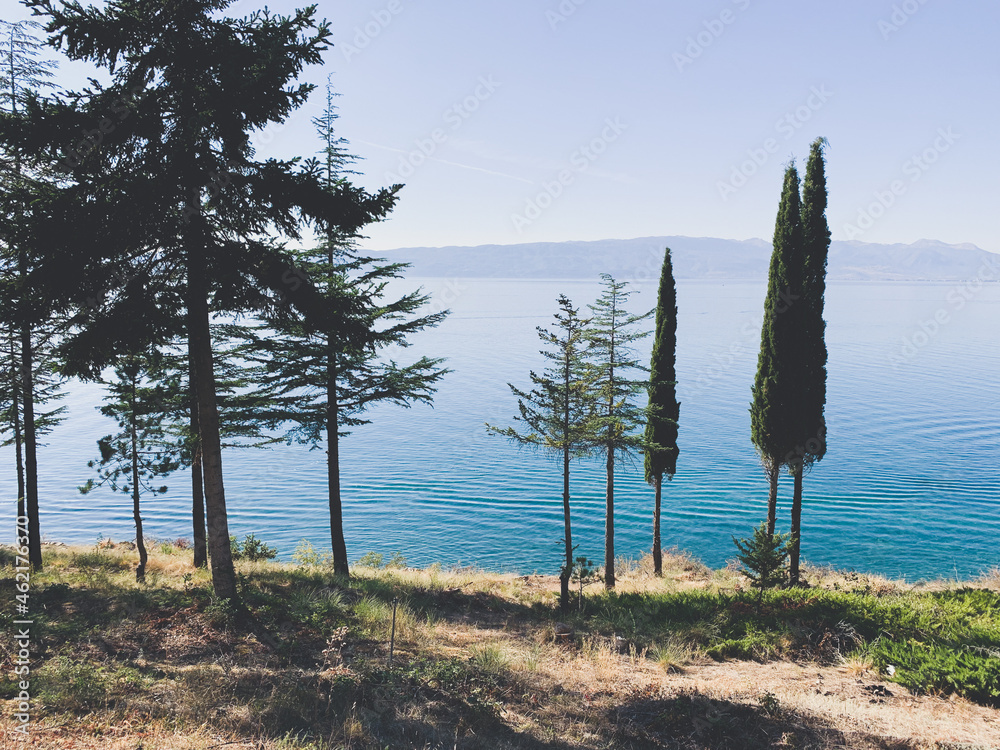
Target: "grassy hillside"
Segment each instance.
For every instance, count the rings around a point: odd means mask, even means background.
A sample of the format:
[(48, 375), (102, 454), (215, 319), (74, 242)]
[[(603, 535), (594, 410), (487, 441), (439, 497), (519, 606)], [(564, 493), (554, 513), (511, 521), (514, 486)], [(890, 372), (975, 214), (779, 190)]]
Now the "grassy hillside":
[[(711, 571), (685, 555), (671, 556), (664, 579), (652, 578), (641, 564), (624, 562), (619, 590), (609, 595), (597, 585), (587, 586), (582, 608), (558, 616), (556, 579), (458, 570), (359, 567), (348, 584), (322, 566), (240, 562), (241, 594), (269, 636), (258, 637), (238, 626), (228, 603), (213, 598), (208, 572), (191, 568), (189, 551), (162, 543), (151, 557), (146, 585), (134, 582), (135, 553), (123, 545), (83, 548), (46, 547), (45, 570), (31, 578), (33, 747), (74, 748), (369, 748), (846, 747), (855, 748), (992, 747), (1000, 745), (1000, 575), (970, 584), (905, 585), (867, 576), (808, 569), (809, 588), (768, 593), (760, 609), (735, 569)], [(3, 692), (8, 742), (13, 743), (16, 647), (6, 638)], [(394, 601), (397, 625), (392, 665), (388, 653)], [(14, 601), (14, 581), (4, 577), (6, 600)]]

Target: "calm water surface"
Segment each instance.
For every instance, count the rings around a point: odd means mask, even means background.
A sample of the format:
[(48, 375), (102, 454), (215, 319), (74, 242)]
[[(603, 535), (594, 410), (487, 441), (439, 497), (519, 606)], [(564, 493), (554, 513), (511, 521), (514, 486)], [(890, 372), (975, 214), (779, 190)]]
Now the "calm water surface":
[[(1000, 319), (1000, 285), (833, 283), (827, 290), (828, 398), (828, 454), (806, 477), (801, 551), (806, 562), (908, 577), (970, 577), (1000, 563), (1000, 486), (998, 482), (1000, 399), (995, 380), (1000, 367), (996, 321)], [(534, 327), (550, 325), (560, 292), (582, 306), (598, 296), (598, 282), (413, 279), (453, 313), (441, 326), (413, 338), (414, 346), (392, 354), (403, 363), (424, 354), (447, 357), (453, 372), (442, 382), (433, 407), (379, 407), (371, 412), (373, 422), (342, 441), (346, 539), (352, 559), (368, 551), (402, 552), (411, 564), (473, 564), (499, 570), (557, 572), (562, 534), (560, 460), (520, 449), (485, 433), (483, 423), (509, 424), (517, 406), (505, 383), (528, 386), (528, 370), (544, 368)], [(745, 536), (766, 513), (767, 483), (749, 440), (749, 401), (759, 343), (764, 284), (681, 281), (678, 286), (678, 387), (681, 406), (679, 472), (664, 490), (663, 544), (689, 550), (713, 567), (735, 557), (730, 535)], [(324, 452), (299, 445), (265, 450), (227, 451), (224, 462), (231, 530), (240, 536), (253, 531), (288, 557), (300, 539), (329, 549)], [(70, 418), (52, 434), (40, 455), (43, 536), (72, 543), (91, 543), (101, 534), (121, 540), (134, 537), (129, 498), (105, 491), (82, 496), (75, 488), (89, 477), (86, 462), (96, 456), (96, 440), (113, 428), (93, 407), (102, 396), (98, 386), (70, 385)], [(636, 557), (650, 548), (652, 491), (642, 480), (641, 460), (620, 466), (616, 482), (617, 552)], [(603, 560), (604, 465), (600, 459), (576, 461), (572, 476), (574, 539), (581, 554)], [(190, 537), (187, 474), (170, 477), (170, 493), (143, 502), (146, 534), (162, 538)], [(637, 312), (655, 305), (655, 283), (638, 282), (629, 309)], [(792, 480), (783, 476), (779, 498), (779, 526), (787, 530)], [(0, 479), (0, 490), (13, 516), (14, 476), (8, 469)], [(4, 467), (13, 467), (7, 448), (0, 455)], [(647, 360), (651, 341), (646, 339), (639, 350)]]

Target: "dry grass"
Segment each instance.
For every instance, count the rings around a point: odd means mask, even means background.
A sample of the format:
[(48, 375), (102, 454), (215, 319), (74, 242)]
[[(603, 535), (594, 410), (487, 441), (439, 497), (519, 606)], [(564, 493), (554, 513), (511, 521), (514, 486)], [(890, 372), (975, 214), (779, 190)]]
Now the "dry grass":
[[(999, 748), (1000, 711), (960, 700), (913, 694), (898, 685), (881, 682), (863, 651), (830, 661), (711, 661), (703, 650), (720, 635), (711, 623), (696, 622), (651, 642), (617, 633), (642, 629), (623, 612), (594, 612), (572, 619), (578, 631), (564, 643), (553, 635), (559, 581), (554, 577), (488, 573), (466, 569), (356, 568), (350, 587), (323, 569), (239, 561), (239, 572), (256, 586), (256, 606), (284, 645), (271, 654), (254, 636), (231, 627), (223, 609), (210, 597), (208, 572), (193, 569), (185, 552), (151, 547), (149, 570), (158, 574), (155, 583), (139, 586), (134, 580), (135, 551), (116, 546), (105, 550), (46, 548), (46, 568), (35, 586), (69, 594), (50, 598), (52, 619), (79, 622), (79, 631), (53, 632), (40, 650), (46, 666), (37, 672), (90, 685), (94, 693), (72, 695), (50, 688), (65, 704), (42, 706), (28, 744), (14, 736), (10, 701), (5, 708), (0, 747), (125, 750), (235, 748), (262, 750), (328, 750), (332, 748), (597, 748), (620, 747), (730, 748)], [(651, 559), (618, 562), (620, 595), (709, 591), (736, 594), (745, 584), (735, 568), (711, 571), (688, 554), (672, 550), (664, 554), (663, 577), (653, 577)], [(827, 589), (889, 596), (918, 587), (877, 577), (808, 568), (806, 579)], [(393, 599), (397, 599), (394, 672), (386, 668)], [(980, 582), (987, 589), (1000, 583), (996, 570)], [(588, 590), (588, 602), (598, 599), (598, 585)], [(603, 617), (608, 629), (588, 628)]]

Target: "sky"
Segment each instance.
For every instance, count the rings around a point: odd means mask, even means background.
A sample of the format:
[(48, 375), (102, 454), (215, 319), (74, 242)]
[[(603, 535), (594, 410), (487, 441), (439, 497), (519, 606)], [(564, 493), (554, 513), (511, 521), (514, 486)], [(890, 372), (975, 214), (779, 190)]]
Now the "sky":
[[(498, 244), (672, 235), (771, 239), (785, 165), (794, 159), (803, 174), (811, 141), (825, 136), (832, 239), (892, 243), (932, 239), (1000, 252), (1000, 223), (996, 219), (1000, 148), (995, 130), (1000, 119), (1000, 4), (992, 0), (711, 0), (684, 3), (644, 0), (512, 0), (488, 3), (465, 0), (323, 0), (318, 13), (331, 23), (333, 46), (301, 79), (320, 85), (308, 104), (286, 121), (254, 136), (260, 157), (309, 156), (321, 147), (310, 120), (321, 112), (328, 77), (338, 95), (339, 131), (359, 159), (354, 181), (370, 190), (402, 182), (399, 202), (388, 221), (369, 227), (363, 246), (376, 251), (399, 247)], [(87, 69), (67, 64), (60, 73), (63, 86), (79, 86)], [(11, 0), (0, 0), (4, 20), (25, 19), (28, 11)], [(226, 13), (240, 16), (262, 7), (256, 0), (237, 0)], [(268, 7), (286, 13), (305, 3), (274, 0)]]

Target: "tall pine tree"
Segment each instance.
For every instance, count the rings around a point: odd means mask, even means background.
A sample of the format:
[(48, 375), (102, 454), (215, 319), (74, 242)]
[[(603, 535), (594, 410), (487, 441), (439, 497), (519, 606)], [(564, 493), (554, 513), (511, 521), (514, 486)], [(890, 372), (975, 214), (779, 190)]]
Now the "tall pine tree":
[(636, 404), (637, 397), (648, 388), (648, 380), (634, 378), (634, 373), (646, 371), (631, 344), (649, 335), (650, 331), (635, 331), (635, 326), (652, 316), (655, 310), (636, 315), (629, 314), (625, 308), (630, 294), (626, 282), (619, 282), (609, 275), (602, 273), (604, 288), (598, 300), (588, 308), (593, 312), (586, 334), (594, 391), (599, 404), (595, 425), (597, 435), (595, 447), (606, 459), (605, 587), (609, 590), (615, 588), (614, 527), (614, 472), (616, 455), (626, 456), (644, 448), (644, 437), (637, 431), (645, 422), (645, 409)]
[(574, 564), (570, 508), (570, 463), (572, 458), (589, 454), (597, 438), (593, 431), (596, 405), (585, 360), (585, 330), (590, 321), (579, 317), (578, 311), (567, 297), (560, 295), (558, 302), (561, 311), (555, 314), (556, 331), (537, 327), (539, 338), (549, 347), (540, 352), (552, 365), (540, 375), (530, 371), (530, 378), (535, 387), (528, 392), (507, 384), (518, 400), (519, 416), (514, 418), (525, 426), (501, 428), (487, 425), (489, 431), (507, 438), (520, 445), (557, 451), (561, 454), (563, 469), (563, 501), (565, 561), (560, 573), (560, 606), (565, 612), (569, 605), (569, 586)]
[(675, 474), (679, 450), (677, 444), (680, 403), (676, 400), (676, 374), (675, 369), (677, 313), (676, 290), (672, 267), (671, 250), (666, 248), (659, 285), (655, 320), (654, 339), (650, 366), (649, 403), (645, 436), (645, 480), (655, 488), (652, 553), (655, 575), (662, 576), (661, 523), (661, 491), (664, 474), (669, 480)]
[[(223, 16), (231, 0), (188, 0), (165, 7), (159, 0), (114, 0), (99, 8), (45, 0), (26, 0), (29, 7), (47, 18), (51, 42), (75, 60), (92, 61), (111, 70), (111, 84), (105, 88), (96, 83), (59, 112), (55, 126), (45, 122), (25, 136), (52, 150), (52, 131), (70, 135), (100, 126), (85, 154), (64, 160), (69, 185), (45, 239), (50, 242), (49, 275), (41, 274), (37, 281), (58, 297), (72, 300), (80, 279), (107, 279), (109, 268), (126, 269), (130, 282), (103, 316), (104, 325), (81, 328), (63, 348), (80, 371), (93, 374), (113, 358), (114, 351), (133, 345), (122, 338), (152, 341), (149, 330), (164, 308), (154, 303), (157, 292), (177, 290), (174, 308), (183, 308), (197, 409), (210, 561), (216, 595), (239, 604), (229, 538), (222, 465), (221, 441), (210, 323), (215, 312), (258, 313), (276, 306), (276, 295), (295, 304), (315, 327), (327, 327), (338, 306), (322, 299), (306, 274), (301, 276), (278, 238), (299, 240), (304, 218), (326, 227), (356, 228), (386, 213), (395, 198), (386, 190), (374, 196), (344, 184), (327, 192), (317, 169), (294, 162), (256, 161), (250, 138), (252, 132), (285, 120), (314, 87), (293, 83), (305, 66), (320, 63), (330, 35), (328, 24), (315, 21), (315, 5), (284, 17), (265, 10), (240, 19)], [(65, 236), (68, 221), (75, 220), (72, 248)]]
[[(389, 281), (400, 278), (407, 264), (392, 264), (359, 254), (354, 247), (359, 227), (331, 227), (326, 227), (320, 247), (299, 254), (298, 267), (318, 284), (322, 296), (338, 314), (330, 318), (326, 327), (315, 328), (302, 318), (280, 308), (263, 318), (263, 326), (249, 334), (248, 358), (258, 363), (258, 382), (273, 400), (269, 418), (273, 424), (290, 423), (289, 437), (326, 450), (331, 547), (335, 574), (349, 577), (349, 562), (343, 527), (343, 502), (340, 475), (340, 439), (349, 434), (349, 428), (370, 423), (363, 415), (374, 403), (386, 401), (409, 407), (414, 402), (430, 403), (438, 381), (447, 373), (440, 358), (422, 357), (407, 366), (381, 360), (381, 351), (390, 346), (408, 347), (407, 336), (440, 323), (448, 312), (418, 314), (429, 298), (418, 291), (390, 300), (385, 299)], [(354, 160), (346, 151), (346, 141), (335, 134), (334, 127), (337, 117), (328, 81), (324, 113), (312, 121), (322, 141), (321, 160), (314, 163), (330, 196), (349, 186), (346, 167)]]
[[(0, 160), (0, 209), (3, 215), (0, 246), (3, 279), (0, 284), (8, 347), (5, 387), (10, 389), (10, 402), (6, 412), (15, 450), (19, 492), (18, 516), (28, 518), (28, 560), (36, 570), (42, 567), (37, 454), (40, 435), (58, 419), (59, 410), (43, 414), (38, 407), (57, 390), (51, 378), (50, 354), (52, 335), (51, 324), (52, 308), (47, 298), (28, 278), (34, 268), (40, 247), (34, 230), (43, 219), (34, 206), (47, 189), (50, 178), (46, 160), (28, 154), (18, 145), (7, 144)], [(42, 87), (49, 86), (55, 63), (41, 58), (42, 45), (32, 32), (40, 26), (29, 20), (16, 23), (0, 22), (2, 38), (2, 60), (0, 64), (0, 108), (13, 129), (25, 128), (25, 113)]]
[(168, 372), (161, 354), (155, 351), (148, 353), (125, 355), (115, 364), (113, 379), (104, 381), (109, 394), (99, 411), (117, 422), (120, 431), (97, 440), (101, 458), (89, 461), (88, 466), (97, 472), (97, 480), (90, 478), (79, 490), (85, 495), (96, 487), (105, 486), (128, 495), (132, 500), (139, 563), (136, 570), (136, 580), (144, 583), (147, 559), (140, 505), (142, 496), (166, 493), (168, 487), (155, 482), (179, 468), (186, 436), (170, 427), (173, 395), (180, 391), (177, 372)]

